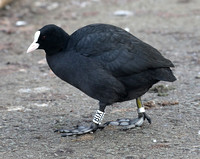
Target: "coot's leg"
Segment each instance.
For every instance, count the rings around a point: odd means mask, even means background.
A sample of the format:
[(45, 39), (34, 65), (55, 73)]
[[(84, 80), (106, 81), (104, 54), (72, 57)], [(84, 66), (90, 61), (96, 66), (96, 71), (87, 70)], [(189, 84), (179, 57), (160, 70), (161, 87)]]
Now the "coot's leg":
[(61, 136), (63, 137), (75, 135), (82, 135), (88, 133), (92, 133), (96, 131), (98, 129), (102, 129), (105, 127), (100, 125), (105, 113), (104, 112), (106, 105), (107, 104), (100, 103), (99, 106), (99, 111), (98, 109), (93, 119), (93, 121), (89, 127), (81, 126), (77, 126), (76, 128), (72, 129), (63, 129), (55, 130), (55, 132), (63, 133), (62, 134)]
[(138, 110), (138, 118), (132, 119), (119, 119), (116, 121), (106, 122), (104, 125), (104, 126), (109, 125), (119, 126), (123, 126), (123, 128), (121, 129), (125, 130), (130, 129), (135, 127), (140, 126), (142, 125), (145, 119), (147, 119), (147, 120), (151, 125), (151, 120), (149, 116), (145, 113), (145, 109), (143, 105), (142, 104), (141, 99), (140, 97), (136, 99), (136, 102)]

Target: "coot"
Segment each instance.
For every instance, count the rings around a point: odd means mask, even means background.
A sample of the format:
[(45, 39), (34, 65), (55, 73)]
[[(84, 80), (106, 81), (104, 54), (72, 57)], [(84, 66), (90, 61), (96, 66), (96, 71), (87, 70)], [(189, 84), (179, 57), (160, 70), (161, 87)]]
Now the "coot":
[[(171, 61), (163, 57), (160, 52), (151, 46), (137, 38), (128, 32), (116, 26), (105, 24), (91, 24), (79, 29), (69, 36), (63, 29), (55, 25), (51, 24), (43, 27), (35, 33), (34, 40), (28, 49), (27, 53), (31, 52), (37, 49), (43, 49), (46, 53), (46, 57), (48, 64), (51, 69), (58, 77), (82, 91), (91, 97), (99, 101), (99, 107), (93, 119), (91, 126), (87, 127), (80, 126), (70, 130), (61, 129), (56, 131), (63, 133), (63, 136), (74, 135), (79, 135), (95, 131), (100, 128), (103, 128), (107, 125), (118, 125), (123, 126), (124, 129), (128, 129), (142, 125), (144, 120), (147, 119), (149, 123), (151, 123), (151, 119), (146, 113), (141, 101), (141, 96), (147, 92), (154, 84), (160, 81), (165, 81), (172, 82), (176, 80), (170, 68), (174, 66)], [(138, 111), (138, 118), (134, 119), (120, 119), (116, 121), (107, 122), (101, 126), (101, 124), (106, 106), (111, 105), (116, 102), (121, 102), (126, 101), (136, 99)]]

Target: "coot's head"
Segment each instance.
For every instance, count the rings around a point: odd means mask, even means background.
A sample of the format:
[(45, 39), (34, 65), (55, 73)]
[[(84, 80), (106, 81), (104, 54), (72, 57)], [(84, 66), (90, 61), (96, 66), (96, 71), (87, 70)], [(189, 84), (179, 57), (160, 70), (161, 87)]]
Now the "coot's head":
[(31, 52), (37, 49), (41, 49), (45, 50), (45, 51), (47, 55), (51, 55), (57, 53), (63, 49), (67, 44), (67, 43), (69, 36), (63, 29), (55, 25), (51, 24), (45, 26), (36, 32), (34, 36), (34, 40), (32, 44), (29, 47), (27, 51), (27, 53)]

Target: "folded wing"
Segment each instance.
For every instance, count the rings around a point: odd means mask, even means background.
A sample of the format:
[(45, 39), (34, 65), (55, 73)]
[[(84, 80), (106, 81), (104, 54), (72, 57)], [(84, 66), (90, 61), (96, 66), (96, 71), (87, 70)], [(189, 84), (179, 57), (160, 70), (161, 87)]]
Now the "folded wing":
[[(120, 28), (110, 25), (94, 24), (96, 25), (90, 25), (81, 29), (80, 29), (71, 35), (72, 41), (74, 37), (78, 42), (72, 44), (75, 46), (76, 52), (86, 57), (91, 58), (94, 62), (99, 63), (103, 66), (102, 67), (112, 74), (116, 76), (125, 76), (144, 71), (148, 69), (161, 68), (174, 67), (171, 61), (163, 57), (158, 50), (143, 42), (124, 30)], [(86, 34), (79, 34), (83, 32)]]

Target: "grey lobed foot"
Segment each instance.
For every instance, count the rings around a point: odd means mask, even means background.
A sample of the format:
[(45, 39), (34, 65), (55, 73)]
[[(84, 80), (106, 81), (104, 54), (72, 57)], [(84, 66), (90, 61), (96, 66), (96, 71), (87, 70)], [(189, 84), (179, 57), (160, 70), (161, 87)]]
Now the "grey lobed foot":
[(78, 126), (77, 128), (73, 129), (62, 129), (56, 130), (53, 132), (57, 132), (61, 133), (62, 138), (63, 137), (77, 135), (81, 135), (89, 133), (93, 133), (94, 132), (98, 129), (103, 129), (104, 127), (97, 125), (99, 124), (92, 123), (90, 127)]
[(104, 126), (112, 125), (113, 126), (122, 126), (122, 130), (127, 130), (132, 128), (141, 126), (146, 118), (147, 120), (151, 125), (151, 120), (149, 116), (144, 112), (145, 113), (140, 113), (138, 114), (138, 118), (132, 119), (119, 119), (115, 121), (110, 121), (105, 123)]
[(61, 136), (63, 137), (77, 135), (83, 135), (88, 133), (92, 133), (96, 131), (98, 129), (102, 129), (109, 125), (116, 126), (122, 126), (122, 130), (127, 130), (132, 128), (141, 126), (146, 118), (151, 125), (151, 120), (149, 116), (144, 112), (138, 114), (138, 118), (134, 119), (119, 119), (115, 121), (111, 121), (107, 122), (102, 125), (96, 124), (97, 123), (92, 123), (90, 127), (78, 126), (77, 128), (73, 129), (63, 129), (55, 130), (55, 132), (58, 132), (62, 134)]

